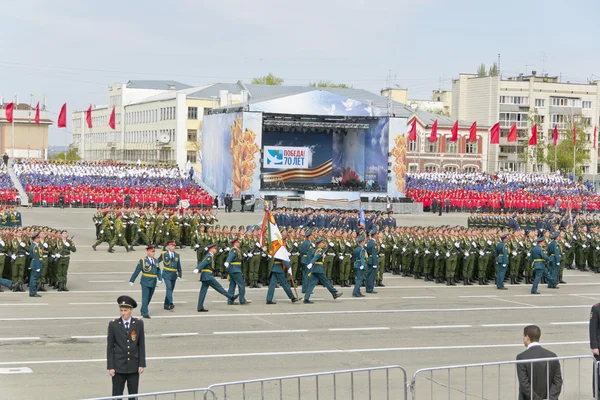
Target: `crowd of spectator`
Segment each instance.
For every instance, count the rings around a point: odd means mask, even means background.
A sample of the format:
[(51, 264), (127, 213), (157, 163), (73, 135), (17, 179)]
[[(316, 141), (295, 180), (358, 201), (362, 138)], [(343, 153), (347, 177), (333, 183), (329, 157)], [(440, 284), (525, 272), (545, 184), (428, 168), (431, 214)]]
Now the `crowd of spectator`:
[(18, 191), (16, 190), (8, 173), (6, 165), (2, 163), (0, 167), (0, 204), (8, 204), (12, 205), (16, 204), (16, 202), (18, 195)]
[(407, 185), (406, 196), (412, 198), (416, 202), (422, 202), (425, 209), (429, 209), (435, 204), (441, 204), (451, 210), (518, 210), (573, 209), (578, 210), (583, 209), (591, 211), (600, 210), (600, 198), (591, 183), (577, 180), (572, 176), (565, 176), (559, 173), (545, 174), (505, 173), (489, 174), (479, 173), (433, 172), (411, 174), (407, 175)]
[(191, 207), (211, 206), (212, 202), (210, 195), (191, 179), (186, 179), (186, 173), (181, 171), (177, 166), (128, 164), (111, 161), (97, 162), (71, 162), (19, 160), (12, 167), (28, 195), (33, 205), (42, 205), (106, 206), (110, 205), (141, 206), (158, 205), (162, 207), (176, 207), (181, 200), (188, 200)]

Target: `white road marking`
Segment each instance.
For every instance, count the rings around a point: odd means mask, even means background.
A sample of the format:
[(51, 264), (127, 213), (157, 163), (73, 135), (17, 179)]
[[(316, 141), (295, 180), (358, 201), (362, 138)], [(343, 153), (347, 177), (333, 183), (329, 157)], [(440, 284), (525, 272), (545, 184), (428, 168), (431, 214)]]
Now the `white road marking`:
[(531, 304), (519, 302), (511, 300), (509, 300), (502, 298), (497, 298), (499, 297), (493, 299), (497, 300), (514, 304), (517, 304), (526, 306), (530, 307), (534, 307), (536, 306)]
[(189, 333), (169, 333), (161, 334), (161, 336), (167, 336), (165, 337), (174, 336), (196, 336), (200, 334), (196, 332), (191, 332)]
[(550, 325), (589, 325), (589, 321), (585, 321), (579, 322), (575, 321), (573, 322), (551, 322)]
[(388, 330), (391, 328), (387, 327), (365, 327), (363, 328), (331, 328), (327, 330), (332, 331), (371, 331), (384, 330)]
[(596, 297), (594, 297), (583, 295), (577, 295), (578, 298), (582, 298), (589, 299), (593, 300), (598, 301), (600, 300), (600, 298)]
[(507, 323), (503, 324), (482, 324), (481, 327), (487, 327), (491, 328), (502, 327), (514, 327), (518, 326), (523, 327), (530, 325), (534, 325), (531, 323)]
[(473, 326), (471, 325), (436, 325), (432, 326), (411, 326), (412, 329), (443, 329), (462, 328), (470, 328)]
[[(381, 314), (419, 313), (460, 312), (499, 311), (519, 311), (544, 310), (567, 309), (588, 309), (589, 305), (560, 305), (556, 306), (504, 307), (483, 307), (461, 308), (441, 308), (419, 309), (361, 310), (321, 311), (281, 312), (250, 313), (212, 314), (205, 313), (181, 315), (158, 315), (151, 318), (156, 319), (195, 318), (227, 318), (238, 317), (242, 318), (259, 316), (264, 317), (286, 317), (302, 315), (326, 315)], [(34, 317), (12, 318), (0, 318), (0, 321), (10, 322), (11, 321), (44, 321), (67, 320), (89, 320), (98, 319), (111, 320), (115, 318), (113, 314), (112, 316), (78, 316), (56, 317)]]
[(214, 335), (222, 335), (243, 334), (255, 334), (278, 333), (302, 333), (310, 331), (308, 330), (298, 329), (300, 330), (270, 330), (248, 331), (227, 331), (213, 332)]
[[(522, 348), (524, 343), (517, 343), (515, 344), (491, 344), (469, 345), (417, 347), (368, 348), (348, 349), (332, 349), (300, 351), (272, 352), (210, 354), (169, 356), (147, 357), (147, 360), (175, 360), (198, 359), (242, 358), (294, 356), (324, 354), (345, 354), (362, 353), (385, 352), (426, 351), (435, 351), (475, 349), (510, 348)], [(36, 360), (24, 361), (1, 361), (0, 365), (6, 366), (18, 364), (23, 365), (58, 364), (81, 363), (107, 363), (105, 358), (97, 359)], [(544, 346), (560, 346), (590, 344), (588, 339), (584, 341), (558, 342), (544, 343)]]
[(0, 303), (0, 306), (42, 306), (47, 306), (50, 304), (46, 303)]
[(21, 367), (17, 368), (0, 368), (0, 374), (17, 374), (30, 373), (34, 372), (29, 368), (25, 367)]
[(103, 338), (101, 339), (106, 339), (107, 336), (105, 335), (96, 335), (94, 336), (71, 336), (71, 339), (98, 339)]
[(0, 338), (0, 342), (5, 341), (33, 341), (40, 340), (40, 337), (12, 337), (10, 338)]

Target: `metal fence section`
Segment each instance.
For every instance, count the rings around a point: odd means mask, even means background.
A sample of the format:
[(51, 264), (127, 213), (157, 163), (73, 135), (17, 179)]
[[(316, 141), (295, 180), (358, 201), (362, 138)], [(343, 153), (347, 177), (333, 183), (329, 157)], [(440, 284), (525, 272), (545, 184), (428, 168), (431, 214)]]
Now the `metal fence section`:
[[(492, 400), (519, 399), (519, 381), (517, 375), (517, 369), (519, 365), (528, 370), (530, 377), (533, 368), (548, 367), (551, 361), (559, 361), (562, 378), (562, 385), (559, 399), (600, 399), (593, 394), (593, 378), (598, 372), (598, 365), (592, 355), (586, 356), (561, 357), (533, 360), (509, 361), (503, 362), (471, 364), (421, 369), (415, 372), (410, 384), (410, 388), (413, 400), (433, 399), (438, 400), (463, 399), (481, 399)], [(550, 368), (546, 368), (547, 373), (544, 381), (547, 389), (553, 384), (552, 379), (549, 375)], [(530, 399), (539, 398), (532, 395)]]
[(160, 400), (216, 400), (217, 398), (216, 394), (211, 389), (205, 388), (198, 388), (194, 389), (191, 389), (146, 393), (131, 395), (124, 395), (108, 397), (90, 398), (84, 400), (113, 400), (124, 399), (122, 400), (135, 399)]
[[(385, 400), (408, 399), (408, 384), (406, 371), (400, 365), (325, 372), (242, 381), (215, 384), (208, 387), (216, 394), (216, 400), (261, 400), (270, 399), (289, 400), (293, 399), (302, 400), (330, 400)], [(210, 394), (206, 394), (205, 400), (211, 400)]]

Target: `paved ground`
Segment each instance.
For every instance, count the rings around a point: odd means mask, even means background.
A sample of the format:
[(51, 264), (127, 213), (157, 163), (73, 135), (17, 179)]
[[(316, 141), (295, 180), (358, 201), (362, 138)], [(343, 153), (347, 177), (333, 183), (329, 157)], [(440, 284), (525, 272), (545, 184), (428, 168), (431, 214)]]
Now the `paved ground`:
[[(354, 299), (347, 288), (343, 297), (334, 302), (323, 288), (316, 289), (314, 305), (290, 304), (278, 288), (279, 305), (267, 306), (264, 302), (267, 289), (248, 289), (248, 297), (254, 303), (247, 307), (226, 305), (223, 297), (209, 290), (207, 315), (196, 312), (199, 283), (191, 271), (196, 257), (188, 248), (182, 252), (185, 280), (176, 286), (176, 310), (163, 311), (164, 288), (158, 289), (150, 308), (152, 319), (146, 321), (148, 368), (141, 380), (142, 391), (152, 391), (200, 387), (218, 382), (324, 371), (400, 364), (405, 367), (410, 377), (419, 368), (477, 362), (511, 360), (522, 350), (522, 328), (529, 323), (537, 323), (542, 329), (542, 343), (561, 356), (589, 354), (587, 326), (590, 306), (600, 300), (600, 275), (570, 271), (564, 276), (568, 283), (555, 291), (542, 288), (543, 296), (531, 296), (526, 285), (509, 286), (509, 290), (501, 292), (490, 286), (446, 287), (408, 278), (385, 276), (386, 287), (365, 299)], [(69, 274), (70, 293), (49, 292), (40, 299), (31, 299), (22, 293), (0, 293), (0, 398), (27, 399), (31, 398), (68, 399), (110, 395), (110, 382), (105, 366), (106, 346), (105, 338), (108, 321), (118, 316), (116, 298), (123, 293), (141, 299), (139, 286), (130, 287), (127, 282), (142, 251), (107, 253), (105, 244), (97, 253), (91, 250), (94, 231), (89, 210), (50, 210), (35, 209), (23, 211), (25, 224), (44, 224), (67, 228), (74, 236), (79, 251), (73, 256)], [(591, 377), (588, 362), (581, 365), (583, 378), (577, 380), (577, 363), (565, 365), (566, 398), (577, 398), (576, 390), (580, 384), (584, 394), (591, 398)], [(502, 394), (498, 395), (496, 371), (486, 371), (486, 398), (506, 398), (513, 392), (514, 379), (511, 369), (501, 372)], [(432, 381), (421, 379), (417, 387), (418, 398), (445, 398), (447, 374), (441, 374)], [(401, 224), (453, 224), (466, 222), (466, 215), (427, 216), (398, 217)], [(261, 220), (260, 214), (220, 214), (220, 223), (251, 224)], [(471, 372), (466, 388), (472, 398), (481, 398), (481, 369)], [(453, 379), (452, 394), (458, 397), (465, 388), (462, 369)], [(357, 375), (354, 382), (360, 393), (356, 398), (366, 398), (367, 378)], [(385, 394), (382, 375), (372, 374), (373, 386), (379, 396)], [(19, 368), (30, 368), (32, 373), (6, 373)], [(395, 378), (391, 390), (399, 390), (402, 382)], [(303, 390), (311, 390), (315, 385), (304, 385)], [(440, 392), (430, 397), (431, 387)], [(293, 381), (286, 391), (298, 386)], [(259, 398), (256, 393), (245, 398)], [(337, 392), (339, 398), (350, 398)]]

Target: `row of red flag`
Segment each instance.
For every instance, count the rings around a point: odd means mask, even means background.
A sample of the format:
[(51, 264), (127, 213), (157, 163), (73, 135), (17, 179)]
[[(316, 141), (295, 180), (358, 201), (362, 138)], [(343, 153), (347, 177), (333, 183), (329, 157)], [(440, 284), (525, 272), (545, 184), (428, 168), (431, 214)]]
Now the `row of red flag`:
[[(496, 122), (490, 130), (490, 144), (500, 144), (500, 122)], [(517, 142), (517, 125), (515, 122), (511, 127), (508, 135), (507, 142)], [(438, 122), (436, 119), (432, 125), (429, 142), (433, 143), (437, 141), (437, 136)], [(477, 142), (477, 127), (475, 121), (470, 128), (468, 142)], [(412, 123), (408, 138), (409, 138), (409, 141), (416, 141), (417, 137), (416, 118), (415, 118)], [(458, 142), (458, 121), (456, 121), (451, 129), (451, 135), (450, 142)], [(535, 124), (532, 129), (531, 136), (528, 145), (533, 146), (537, 145), (537, 124)], [(558, 133), (558, 129), (555, 124), (553, 131), (553, 145), (557, 147)], [(593, 144), (593, 148), (597, 148), (597, 128), (595, 125), (594, 129)], [(577, 138), (577, 125), (574, 123), (573, 134), (573, 142), (576, 146)]]
[[(58, 128), (65, 128), (67, 119), (66, 112), (67, 114), (67, 105), (68, 104), (64, 103), (60, 111), (57, 123)], [(9, 103), (6, 107), (5, 111), (6, 115), (6, 119), (9, 123), (13, 123), (14, 119), (14, 111), (15, 103)], [(92, 127), (92, 107), (91, 104), (86, 112), (86, 122), (89, 129), (93, 128)], [(114, 105), (109, 119), (109, 127), (114, 130), (116, 129), (115, 108)], [(34, 122), (39, 125), (40, 123), (40, 106), (38, 101), (36, 108)]]

